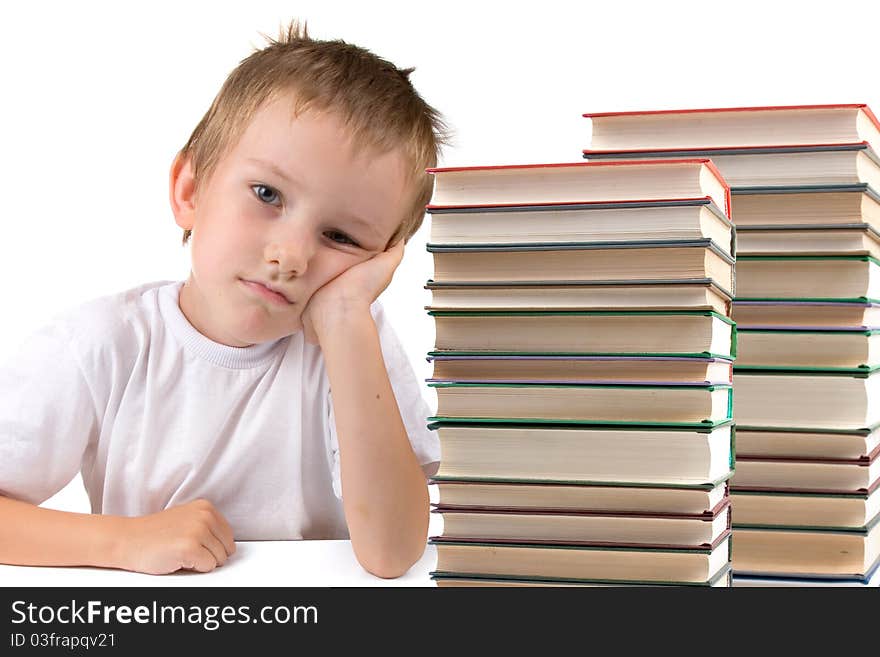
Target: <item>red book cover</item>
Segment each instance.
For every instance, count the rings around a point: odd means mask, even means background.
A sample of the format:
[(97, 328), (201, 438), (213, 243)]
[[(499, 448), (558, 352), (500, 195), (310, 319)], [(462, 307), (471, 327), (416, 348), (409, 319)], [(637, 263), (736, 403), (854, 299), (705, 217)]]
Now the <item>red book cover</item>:
[[(682, 159), (655, 159), (606, 162), (547, 163), (541, 164), (521, 164), (427, 168), (426, 172), (432, 174), (468, 171), (484, 171), (512, 169), (532, 169), (574, 167), (609, 167), (646, 166), (662, 164), (699, 164), (705, 166), (715, 177), (722, 186), (725, 194), (723, 211), (726, 217), (730, 217), (731, 196), (730, 187), (719, 170), (709, 158), (684, 158)], [(481, 205), (469, 205), (461, 207), (526, 207), (522, 204), (483, 204)], [(652, 200), (636, 199), (619, 199), (618, 203), (650, 203)], [(428, 204), (426, 210), (455, 207), (456, 206)], [(582, 201), (555, 203), (553, 205), (561, 205), (590, 204)], [(668, 201), (694, 200), (692, 199), (662, 199)]]
[(862, 109), (875, 126), (880, 130), (880, 122), (871, 110), (866, 104), (823, 104), (818, 105), (767, 106), (716, 108), (684, 109), (635, 111), (608, 112), (596, 113), (586, 113), (581, 116), (587, 118), (621, 116), (630, 116), (674, 114), (714, 113), (733, 112), (743, 112), (785, 110), (835, 109)]

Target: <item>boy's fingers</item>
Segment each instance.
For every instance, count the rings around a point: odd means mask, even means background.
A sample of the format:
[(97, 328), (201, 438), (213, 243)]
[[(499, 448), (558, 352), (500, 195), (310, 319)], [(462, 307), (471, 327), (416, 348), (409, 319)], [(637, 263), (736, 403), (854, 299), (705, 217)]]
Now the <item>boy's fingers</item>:
[(217, 565), (217, 560), (211, 551), (207, 547), (203, 547), (193, 556), (192, 563), (184, 563), (183, 567), (190, 570), (194, 570), (198, 572), (209, 572), (215, 569)]
[(233, 530), (227, 521), (220, 512), (214, 510), (215, 522), (211, 529), (215, 537), (221, 542), (225, 549), (227, 555), (233, 554), (236, 548), (234, 540)]
[(397, 243), (387, 250), (394, 256), (398, 263), (401, 261), (404, 253), (405, 243), (403, 239), (400, 239)]
[(203, 537), (202, 542), (203, 546), (210, 552), (213, 557), (215, 562), (215, 566), (220, 566), (224, 564), (228, 558), (228, 553), (223, 543), (212, 533), (208, 532), (206, 536)]

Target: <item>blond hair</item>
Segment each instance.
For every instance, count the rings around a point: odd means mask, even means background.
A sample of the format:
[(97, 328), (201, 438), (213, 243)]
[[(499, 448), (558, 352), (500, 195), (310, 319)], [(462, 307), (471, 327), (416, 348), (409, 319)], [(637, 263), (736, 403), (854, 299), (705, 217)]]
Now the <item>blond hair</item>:
[[(254, 115), (263, 104), (293, 91), (295, 114), (309, 109), (334, 111), (350, 131), (355, 147), (373, 149), (381, 154), (399, 147), (410, 164), (409, 179), (415, 187), (414, 206), (389, 240), (389, 245), (401, 238), (408, 240), (421, 226), (432, 191), (432, 178), (424, 169), (436, 166), (442, 145), (449, 143), (449, 131), (440, 114), (423, 100), (408, 78), (415, 68), (401, 69), (365, 49), (339, 40), (327, 41), (311, 39), (306, 25), (294, 20), (274, 39), (262, 34), (270, 44), (246, 57), (229, 75), (209, 108), (179, 154), (191, 157), (196, 188), (211, 176), (218, 162), (238, 141)], [(187, 243), (192, 231), (184, 230), (183, 244)]]

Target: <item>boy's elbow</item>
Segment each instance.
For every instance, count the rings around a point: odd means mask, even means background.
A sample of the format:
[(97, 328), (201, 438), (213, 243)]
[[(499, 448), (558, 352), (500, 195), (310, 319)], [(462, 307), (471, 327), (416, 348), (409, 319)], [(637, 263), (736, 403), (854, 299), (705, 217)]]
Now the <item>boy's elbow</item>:
[(412, 564), (404, 567), (400, 567), (394, 564), (382, 564), (375, 567), (364, 565), (365, 569), (373, 575), (383, 579), (395, 579), (402, 576), (408, 571)]
[(394, 579), (402, 576), (407, 573), (410, 569), (421, 557), (425, 549), (424, 543), (417, 552), (408, 555), (394, 554), (389, 550), (381, 551), (381, 553), (371, 558), (358, 559), (362, 566), (366, 571), (377, 577), (385, 579)]

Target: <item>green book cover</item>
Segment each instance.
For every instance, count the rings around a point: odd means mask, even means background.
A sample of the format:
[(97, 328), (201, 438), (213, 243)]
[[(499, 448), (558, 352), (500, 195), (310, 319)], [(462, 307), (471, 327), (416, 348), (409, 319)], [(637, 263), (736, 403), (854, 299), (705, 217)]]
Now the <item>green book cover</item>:
[(738, 262), (749, 261), (849, 261), (854, 261), (869, 262), (874, 264), (880, 266), (880, 262), (872, 256), (866, 255), (842, 255), (838, 256), (832, 255), (742, 255), (737, 258)]
[(861, 527), (844, 527), (780, 525), (750, 524), (732, 523), (733, 528), (739, 530), (748, 530), (781, 532), (796, 532), (794, 531), (828, 534), (843, 534), (867, 536), (872, 529), (880, 523), (880, 512), (865, 525)]
[(867, 500), (870, 495), (868, 492), (841, 492), (837, 493), (804, 491), (804, 492), (788, 490), (784, 491), (778, 490), (738, 490), (735, 488), (731, 491), (737, 495), (750, 496), (757, 496), (809, 498), (840, 499), (856, 499)]
[(716, 359), (728, 361), (732, 361), (736, 354), (718, 354), (710, 352), (674, 353), (636, 352), (514, 352), (442, 350), (440, 351), (430, 351), (427, 355), (432, 357), (447, 356), (509, 356), (513, 357), (522, 356), (575, 357), (620, 357), (624, 358), (639, 357), (647, 359), (668, 358), (683, 358), (703, 360), (708, 359)]
[(647, 317), (654, 316), (712, 316), (731, 326), (735, 326), (735, 322), (726, 316), (710, 310), (676, 310), (672, 311), (662, 310), (633, 310), (625, 311), (621, 310), (605, 311), (525, 310), (497, 310), (457, 311), (430, 310), (427, 315), (440, 317), (465, 316), (483, 316), (643, 316)]
[(543, 287), (562, 288), (601, 288), (620, 287), (624, 288), (639, 287), (651, 287), (655, 288), (687, 286), (692, 287), (709, 287), (717, 294), (729, 300), (733, 299), (733, 294), (712, 278), (693, 278), (691, 279), (643, 279), (621, 280), (585, 281), (577, 280), (546, 280), (524, 281), (509, 280), (499, 281), (436, 281), (429, 278), (423, 288), (429, 290), (458, 289), (527, 288)]
[(748, 374), (772, 376), (791, 376), (807, 374), (818, 377), (868, 378), (880, 370), (879, 366), (869, 367), (865, 366), (856, 368), (819, 368), (786, 366), (782, 367), (772, 366), (734, 365), (734, 374)]
[(700, 239), (698, 240), (656, 240), (601, 242), (568, 242), (502, 243), (452, 244), (439, 244), (427, 243), (426, 250), (431, 253), (468, 253), (491, 252), (524, 252), (574, 250), (618, 250), (656, 248), (684, 248), (707, 249), (714, 253), (728, 264), (733, 265), (735, 261), (734, 257), (723, 248), (711, 239)]

